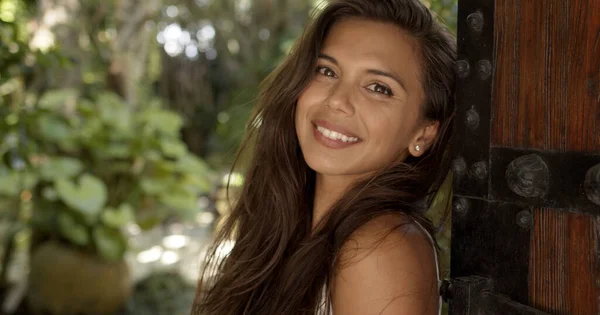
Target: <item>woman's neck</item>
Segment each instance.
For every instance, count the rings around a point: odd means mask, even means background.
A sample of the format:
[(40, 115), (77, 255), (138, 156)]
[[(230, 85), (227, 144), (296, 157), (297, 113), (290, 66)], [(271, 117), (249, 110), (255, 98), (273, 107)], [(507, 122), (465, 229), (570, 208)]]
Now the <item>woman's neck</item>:
[(316, 174), (315, 193), (313, 208), (313, 215), (312, 228), (314, 229), (321, 219), (326, 216), (329, 211), (336, 201), (338, 201), (356, 178), (352, 176), (335, 176), (323, 175), (318, 173)]

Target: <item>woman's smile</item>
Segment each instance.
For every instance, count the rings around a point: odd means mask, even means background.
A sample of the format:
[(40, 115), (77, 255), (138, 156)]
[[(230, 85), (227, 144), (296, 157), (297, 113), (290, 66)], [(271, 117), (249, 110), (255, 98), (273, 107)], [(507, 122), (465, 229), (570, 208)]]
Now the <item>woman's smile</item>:
[(315, 140), (328, 148), (335, 149), (344, 149), (362, 142), (360, 138), (353, 133), (342, 127), (333, 124), (324, 120), (315, 120), (313, 123), (313, 133)]

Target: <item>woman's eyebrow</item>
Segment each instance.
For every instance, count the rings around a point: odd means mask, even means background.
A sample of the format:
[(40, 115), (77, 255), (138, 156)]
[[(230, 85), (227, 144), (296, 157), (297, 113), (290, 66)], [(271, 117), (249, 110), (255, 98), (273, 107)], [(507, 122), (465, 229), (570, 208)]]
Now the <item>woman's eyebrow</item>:
[(336, 59), (331, 56), (327, 55), (323, 53), (319, 53), (317, 56), (317, 58), (322, 59), (324, 59), (332, 63), (337, 66), (339, 66), (339, 65)]
[[(406, 85), (402, 79), (398, 76), (392, 73), (381, 70), (375, 69), (369, 69), (368, 68), (367, 73), (377, 75), (384, 76), (392, 79), (398, 83), (407, 93), (408, 91)], [(336, 65), (337, 66), (339, 65), (338, 61), (333, 57), (323, 53), (319, 53), (318, 58), (324, 59), (329, 61)]]
[(333, 57), (325, 54), (323, 53), (319, 53), (318, 56), (318, 58), (323, 59), (325, 59), (331, 62), (336, 65), (338, 65), (338, 61)]

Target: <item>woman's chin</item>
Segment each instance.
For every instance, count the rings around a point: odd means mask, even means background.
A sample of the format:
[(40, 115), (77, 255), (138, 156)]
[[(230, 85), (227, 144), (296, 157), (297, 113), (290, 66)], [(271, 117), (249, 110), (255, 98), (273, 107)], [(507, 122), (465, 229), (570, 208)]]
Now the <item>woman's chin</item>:
[(335, 176), (344, 175), (349, 173), (350, 169), (343, 164), (343, 163), (331, 161), (323, 161), (322, 159), (317, 161), (313, 161), (307, 160), (307, 163), (310, 169), (321, 175)]
[(330, 176), (355, 176), (368, 172), (358, 168), (352, 166), (352, 163), (348, 163), (342, 162), (338, 160), (334, 161), (326, 161), (322, 159), (317, 161), (311, 161), (307, 160), (308, 166), (319, 175)]

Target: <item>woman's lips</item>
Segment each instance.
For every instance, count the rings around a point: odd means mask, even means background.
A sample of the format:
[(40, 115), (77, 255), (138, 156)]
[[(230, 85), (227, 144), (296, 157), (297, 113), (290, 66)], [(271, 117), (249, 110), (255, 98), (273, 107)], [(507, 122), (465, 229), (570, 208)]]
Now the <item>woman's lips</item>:
[(358, 138), (360, 141), (360, 137), (355, 134), (342, 126), (335, 124), (325, 120), (319, 119), (317, 119), (312, 121), (313, 125), (315, 125), (323, 127), (331, 131), (332, 131), (348, 136), (346, 137), (351, 137)]
[(334, 149), (343, 149), (357, 144), (362, 141), (356, 137), (352, 137), (358, 140), (354, 141), (347, 141), (345, 142), (341, 139), (334, 140), (326, 136), (317, 129), (319, 125), (313, 124), (312, 128), (313, 130), (313, 134), (316, 140), (321, 144), (329, 148)]

